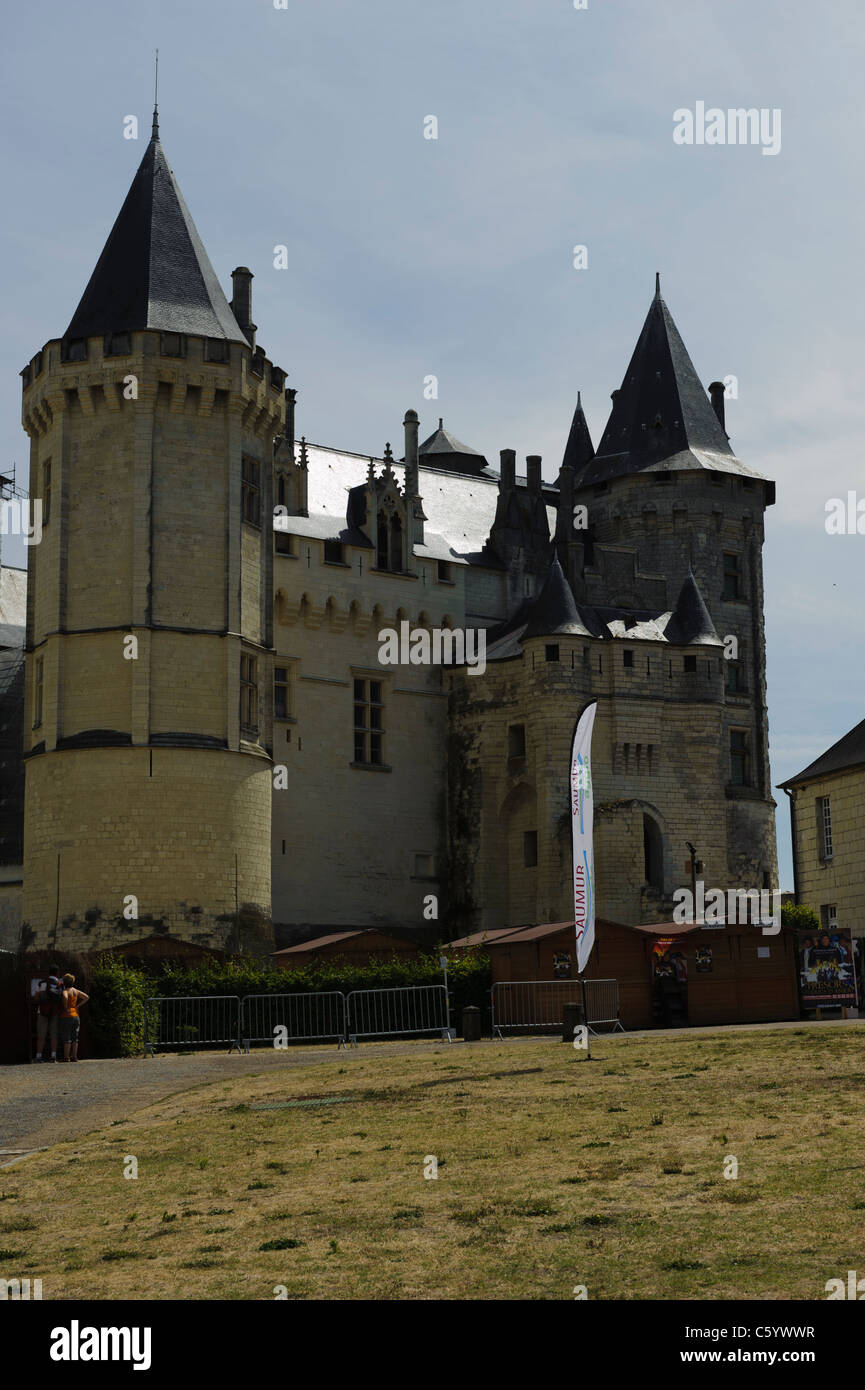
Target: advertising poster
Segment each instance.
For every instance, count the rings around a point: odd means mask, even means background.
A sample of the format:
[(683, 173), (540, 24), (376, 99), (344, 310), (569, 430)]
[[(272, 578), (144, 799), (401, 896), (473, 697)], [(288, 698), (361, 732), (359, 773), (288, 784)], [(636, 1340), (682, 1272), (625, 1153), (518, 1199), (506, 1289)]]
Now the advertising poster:
[(652, 954), (653, 979), (669, 978), (681, 983), (687, 983), (687, 963), (686, 958), (682, 950), (676, 947), (676, 937), (665, 937), (657, 939), (653, 947)]
[(852, 1007), (856, 1005), (856, 994), (851, 937), (849, 931), (834, 929), (813, 933), (797, 932), (797, 949), (801, 1003), (804, 1009), (823, 1007)]

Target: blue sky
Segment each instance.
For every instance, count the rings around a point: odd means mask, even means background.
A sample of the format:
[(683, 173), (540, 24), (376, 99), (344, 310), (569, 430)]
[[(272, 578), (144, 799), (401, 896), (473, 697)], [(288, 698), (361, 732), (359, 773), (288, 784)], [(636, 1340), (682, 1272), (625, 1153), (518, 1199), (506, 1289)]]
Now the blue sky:
[[(90, 0), (87, 4), (20, 7), (7, 21), (1, 100), (7, 216), (2, 233), (5, 329), (0, 342), (3, 458), (27, 475), (18, 372), (43, 342), (65, 330), (143, 153), (149, 129), (154, 47), (160, 48), (160, 118), (165, 149), (223, 285), (237, 263), (252, 268), (258, 339), (298, 389), (298, 430), (313, 440), (366, 453), (398, 441), (406, 407), (420, 410), (422, 439), (442, 416), (456, 435), (495, 461), (502, 446), (544, 455), (544, 477), (556, 477), (578, 387), (597, 443), (660, 273), (663, 291), (703, 382), (736, 374), (740, 399), (727, 402), (727, 426), (737, 455), (777, 481), (778, 502), (768, 513), (765, 570), (772, 775), (774, 784), (797, 771), (864, 717), (859, 585), (865, 577), (865, 536), (826, 536), (825, 500), (865, 488), (861, 443), (865, 429), (862, 148), (865, 21), (858, 0), (815, 6), (802, 0), (604, 2), (576, 12), (571, 0), (369, 0), (290, 0), (282, 11), (269, 0), (152, 0), (140, 7)], [(671, 113), (701, 100), (708, 106), (780, 108), (782, 144), (775, 158), (752, 146), (676, 146)], [(792, 887), (786, 798), (778, 791), (782, 887)], [(123, 118), (132, 113), (142, 122), (139, 142), (123, 140)], [(588, 270), (572, 269), (572, 247), (588, 246)], [(422, 399), (427, 374), (439, 377), (439, 401)], [(275, 244), (288, 246), (289, 269), (273, 269)], [(423, 139), (423, 119), (438, 118), (439, 140)], [(23, 548), (9, 541), (3, 561), (22, 564)]]

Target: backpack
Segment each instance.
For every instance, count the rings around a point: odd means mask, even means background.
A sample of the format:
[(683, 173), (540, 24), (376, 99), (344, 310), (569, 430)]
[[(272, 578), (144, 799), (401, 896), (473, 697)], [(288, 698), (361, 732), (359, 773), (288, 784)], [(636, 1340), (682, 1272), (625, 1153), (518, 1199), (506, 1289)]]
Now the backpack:
[(47, 984), (47, 999), (56, 1007), (61, 1005), (63, 1001), (63, 988), (62, 983), (54, 977), (48, 977)]

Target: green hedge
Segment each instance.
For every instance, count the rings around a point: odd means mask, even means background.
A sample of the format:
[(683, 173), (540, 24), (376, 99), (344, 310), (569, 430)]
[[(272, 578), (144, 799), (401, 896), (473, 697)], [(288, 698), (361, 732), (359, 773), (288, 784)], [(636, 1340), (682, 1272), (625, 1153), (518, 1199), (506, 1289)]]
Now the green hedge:
[(153, 992), (153, 981), (144, 971), (137, 969), (109, 954), (97, 958), (89, 970), (88, 990), (90, 998), (87, 1008), (89, 1035), (96, 1053), (101, 1056), (127, 1057), (140, 1054), (143, 1050), (143, 1037), (145, 1001)]
[[(167, 961), (151, 971), (135, 967), (109, 955), (98, 957), (90, 969), (88, 1016), (94, 1051), (103, 1056), (131, 1056), (142, 1053), (146, 998), (295, 993), (397, 987), (403, 985), (442, 984), (439, 950), (411, 959), (396, 956), (364, 965), (352, 965), (343, 960), (317, 961), (296, 970), (284, 970), (252, 958), (204, 962), (198, 966), (181, 968)], [(489, 957), (474, 949), (449, 958), (448, 983), (454, 1027), (459, 1028), (462, 1009), (471, 1004), (479, 1006), (484, 1020), (488, 1015), (491, 974)]]
[[(347, 994), (352, 990), (442, 983), (443, 977), (439, 962), (441, 952), (437, 950), (412, 959), (396, 956), (362, 965), (354, 965), (339, 959), (315, 961), (301, 968), (286, 970), (249, 958), (224, 962), (208, 961), (194, 967), (183, 969), (166, 961), (151, 982), (153, 994), (166, 996), (274, 994), (340, 990)], [(490, 959), (479, 950), (467, 950), (449, 958), (448, 983), (452, 1007), (457, 1016), (466, 1005), (475, 1004), (484, 1011), (488, 1008), (491, 979)]]

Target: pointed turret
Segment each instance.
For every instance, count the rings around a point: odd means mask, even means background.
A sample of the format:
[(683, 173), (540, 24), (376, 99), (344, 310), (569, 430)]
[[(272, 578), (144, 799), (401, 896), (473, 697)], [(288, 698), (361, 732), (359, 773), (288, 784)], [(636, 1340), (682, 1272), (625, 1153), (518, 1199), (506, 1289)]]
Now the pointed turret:
[(159, 137), (157, 112), (154, 108), (152, 137), (119, 214), (64, 338), (67, 342), (101, 334), (150, 329), (243, 342), (247, 341), (229, 306), (165, 156)]
[(578, 390), (577, 403), (563, 457), (562, 469), (568, 468), (577, 474), (594, 456), (594, 449), (581, 401), (581, 394)]
[(521, 636), (527, 638), (559, 634), (588, 635), (588, 631), (581, 619), (572, 591), (557, 556), (554, 556), (548, 575), (538, 596), (531, 604), (525, 629)]
[(701, 468), (758, 478), (763, 476), (740, 462), (733, 453), (723, 426), (699, 379), (673, 319), (661, 295), (659, 277), (656, 277), (656, 291), (620, 389), (613, 393), (613, 408), (594, 459), (584, 467), (579, 479), (580, 485), (590, 485), (635, 472), (694, 469)]
[(675, 608), (664, 630), (665, 639), (673, 645), (722, 645), (691, 569), (681, 588)]
[(574, 490), (580, 471), (594, 458), (594, 450), (587, 422), (582, 407), (581, 394), (578, 390), (577, 402), (559, 473), (555, 540), (569, 579), (574, 583), (582, 568), (582, 553), (576, 555), (575, 546), (583, 544), (584, 536), (575, 535), (573, 522), (574, 512)]

